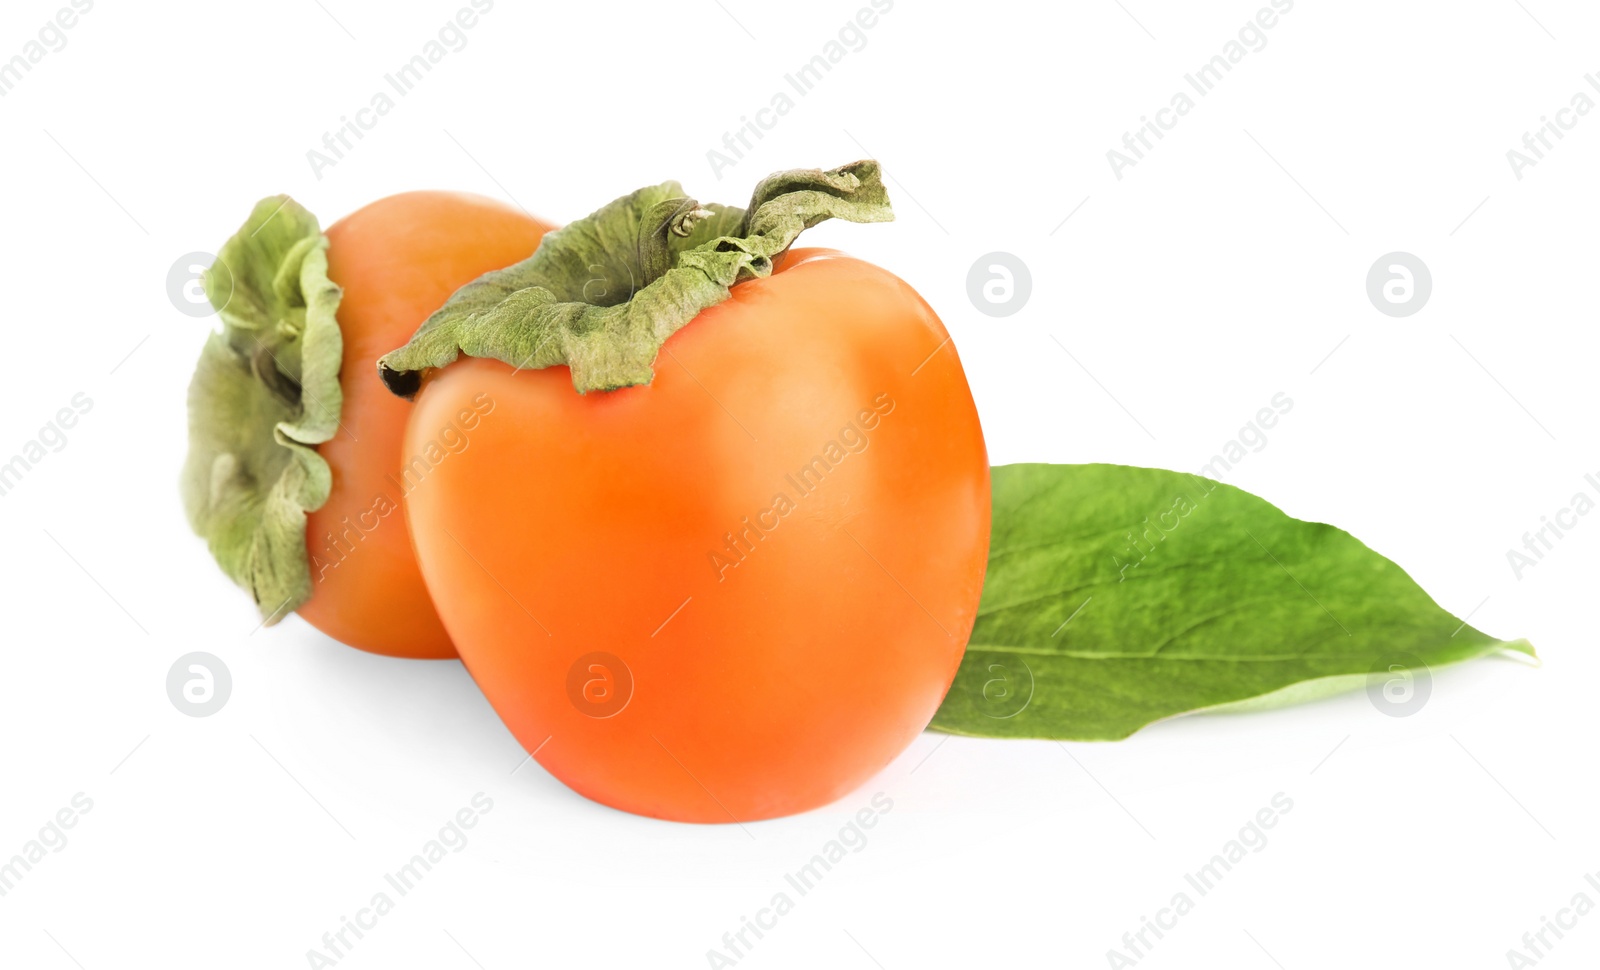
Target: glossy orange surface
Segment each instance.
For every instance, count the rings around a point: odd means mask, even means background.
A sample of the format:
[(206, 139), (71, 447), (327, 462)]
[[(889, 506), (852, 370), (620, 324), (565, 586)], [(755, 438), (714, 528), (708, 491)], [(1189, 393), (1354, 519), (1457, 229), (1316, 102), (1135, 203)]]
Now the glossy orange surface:
[(376, 359), (407, 341), (421, 323), (459, 287), (486, 273), (530, 256), (549, 226), (495, 200), (467, 194), (429, 191), (394, 195), (367, 206), (329, 227), (329, 277), (345, 290), (337, 315), (344, 342), (341, 375), (343, 406), (338, 433), (317, 449), (333, 470), (329, 501), (307, 517), (307, 547), (312, 558), (313, 596), (297, 611), (314, 626), (343, 643), (377, 653), (412, 658), (450, 658), (456, 654), (425, 590), (405, 527), (401, 500), (406, 482), (401, 438), (412, 407), (386, 390), (377, 376)]
[(565, 367), (519, 372), (501, 362), (464, 358), (434, 374), (420, 391), (405, 442), (415, 452), (455, 427), (463, 440), (405, 500), (425, 579), (465, 663), (512, 732), (548, 771), (584, 796), (626, 811), (673, 820), (728, 824), (784, 815), (827, 804), (863, 784), (905, 748), (929, 722), (957, 670), (979, 604), (989, 537), (989, 469), (978, 417), (955, 349), (938, 317), (908, 285), (882, 269), (828, 250), (787, 253), (769, 279), (747, 282), (666, 341), (650, 385), (578, 395)]

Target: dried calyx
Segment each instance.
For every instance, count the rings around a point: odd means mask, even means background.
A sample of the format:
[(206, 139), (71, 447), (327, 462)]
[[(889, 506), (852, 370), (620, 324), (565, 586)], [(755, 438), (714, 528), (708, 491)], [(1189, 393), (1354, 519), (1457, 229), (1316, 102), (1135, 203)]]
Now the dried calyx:
[(267, 623), (275, 622), (309, 598), (312, 584), (305, 544), (305, 515), (328, 500), (331, 472), (315, 446), (330, 439), (338, 427), (342, 401), (339, 377), (343, 340), (335, 317), (342, 291), (327, 276), (327, 242), (315, 217), (285, 195), (262, 199), (242, 228), (225, 244), (204, 280), (207, 294), (221, 321), (221, 329), (207, 337), (188, 394), (190, 448), (181, 477), (182, 498), (193, 530), (204, 538), (224, 572), (252, 595)]
[(890, 221), (893, 217), (877, 163), (868, 159), (830, 170), (796, 170), (776, 174), (760, 182), (747, 209), (700, 202), (686, 196), (677, 181), (641, 189), (547, 236), (530, 259), (486, 275), (460, 289), (426, 321), (407, 344), (379, 359), (380, 376), (391, 391), (406, 398), (416, 395), (425, 371), (447, 365), (461, 355), (496, 359), (525, 370), (567, 364), (579, 393), (649, 383), (654, 359), (665, 340), (701, 312), (726, 300), (734, 283), (771, 275), (774, 258), (790, 247), (802, 231), (831, 217), (862, 223)]

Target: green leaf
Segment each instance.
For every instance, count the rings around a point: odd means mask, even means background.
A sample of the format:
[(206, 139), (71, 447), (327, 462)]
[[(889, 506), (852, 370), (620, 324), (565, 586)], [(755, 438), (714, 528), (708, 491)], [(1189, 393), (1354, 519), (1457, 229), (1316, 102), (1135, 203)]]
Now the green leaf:
[(497, 359), (523, 370), (568, 365), (577, 391), (608, 390), (650, 382), (654, 359), (665, 340), (702, 311), (726, 300), (735, 282), (770, 276), (774, 260), (805, 230), (831, 217), (866, 223), (893, 219), (877, 162), (861, 161), (829, 171), (799, 170), (773, 174), (758, 186), (748, 209), (701, 203), (686, 196), (677, 181), (640, 189), (543, 238), (539, 249), (527, 261), (487, 274), (459, 290), (422, 325), (407, 345), (380, 358), (379, 374), (392, 392), (408, 398), (416, 394), (424, 371), (447, 365), (461, 355)]
[(305, 513), (320, 507), (329, 495), (332, 474), (314, 446), (330, 439), (337, 428), (343, 400), (339, 380), (343, 340), (335, 317), (342, 291), (327, 277), (327, 242), (315, 217), (285, 195), (260, 201), (244, 226), (225, 244), (204, 281), (223, 328), (206, 339), (188, 395), (190, 448), (181, 476), (181, 494), (192, 528), (204, 539), (224, 572), (252, 595), (266, 622), (273, 623), (308, 599), (313, 589), (305, 539)]
[(934, 730), (976, 736), (1100, 740), (1123, 739), (1153, 721), (1207, 708), (1276, 706), (1359, 685), (1397, 664), (1422, 677), (1432, 667), (1505, 649), (1535, 655), (1527, 641), (1499, 641), (1440, 608), (1401, 568), (1337, 527), (1294, 519), (1260, 498), (1231, 486), (1177, 472), (1103, 464), (1075, 465), (1018, 464), (993, 468), (993, 530), (987, 577), (971, 641), (953, 685), (931, 725)]

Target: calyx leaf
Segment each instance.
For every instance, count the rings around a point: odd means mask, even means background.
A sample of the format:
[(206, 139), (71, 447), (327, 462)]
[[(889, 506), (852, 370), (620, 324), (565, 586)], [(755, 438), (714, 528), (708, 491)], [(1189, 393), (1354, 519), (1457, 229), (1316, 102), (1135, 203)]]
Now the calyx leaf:
[(204, 539), (224, 572), (252, 595), (266, 621), (272, 624), (310, 598), (312, 583), (305, 538), (306, 513), (321, 507), (329, 495), (332, 474), (314, 446), (331, 438), (338, 427), (342, 401), (339, 377), (343, 340), (335, 317), (342, 291), (327, 276), (327, 242), (314, 216), (285, 195), (262, 199), (242, 228), (225, 244), (203, 282), (223, 325), (204, 344), (188, 393), (190, 449), (181, 476), (181, 494), (191, 526)]
[(964, 735), (1089, 740), (1120, 739), (1159, 719), (1208, 708), (1249, 709), (1302, 700), (1371, 682), (1367, 678), (1426, 677), (1429, 668), (1502, 650), (1535, 655), (1527, 640), (1501, 641), (1467, 625), (1434, 602), (1400, 567), (1334, 526), (1298, 520), (1243, 490), (1188, 474), (1125, 466), (1017, 464), (992, 469), (993, 519), (988, 573), (968, 651), (931, 729)]
[(539, 249), (526, 261), (489, 273), (460, 289), (420, 327), (409, 343), (379, 359), (379, 373), (391, 391), (408, 399), (418, 391), (423, 371), (448, 365), (461, 354), (496, 359), (525, 370), (567, 364), (579, 393), (648, 383), (653, 377), (652, 363), (665, 340), (704, 310), (725, 300), (735, 282), (771, 275), (774, 258), (790, 246), (803, 230), (832, 217), (863, 223), (893, 219), (878, 164), (870, 159), (827, 171), (799, 170), (774, 174), (756, 187), (749, 209), (698, 203), (674, 181), (638, 190), (543, 238)]

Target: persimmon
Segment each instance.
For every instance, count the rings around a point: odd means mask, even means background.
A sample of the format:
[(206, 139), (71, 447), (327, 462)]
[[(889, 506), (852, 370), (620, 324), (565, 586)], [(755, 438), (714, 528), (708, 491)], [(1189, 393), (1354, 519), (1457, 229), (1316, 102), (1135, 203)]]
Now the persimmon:
[(546, 238), (532, 258), (465, 287), (379, 368), (392, 390), (416, 397), (405, 446), (414, 451), (454, 415), (491, 403), (465, 451), (440, 464), (404, 502), (423, 576), (462, 659), (514, 736), (556, 777), (586, 797), (633, 813), (688, 822), (742, 822), (799, 812), (840, 799), (886, 765), (928, 724), (955, 675), (976, 616), (989, 543), (989, 468), (978, 416), (956, 352), (938, 316), (910, 286), (885, 270), (831, 249), (788, 250), (799, 230), (830, 217), (882, 222), (890, 211), (875, 162), (835, 170), (782, 173), (761, 183), (748, 210), (696, 204), (674, 182), (637, 192)]
[[(453, 291), (484, 273), (516, 262), (532, 254), (549, 225), (497, 201), (468, 194), (426, 191), (400, 194), (370, 204), (321, 232), (315, 217), (285, 195), (263, 200), (206, 275), (205, 287), (223, 325), (206, 343), (189, 392), (191, 448), (181, 480), (187, 513), (225, 572), (252, 595), (266, 624), (295, 611), (333, 639), (364, 650), (400, 657), (447, 658), (456, 655), (422, 581), (402, 518), (401, 497), (432, 468), (429, 457), (400, 453), (409, 406), (389, 394), (373, 376), (378, 356), (416, 329)], [(434, 434), (455, 435), (462, 429), (452, 424)]]

